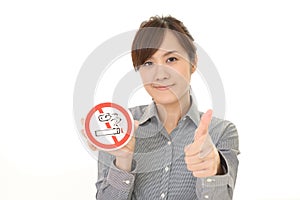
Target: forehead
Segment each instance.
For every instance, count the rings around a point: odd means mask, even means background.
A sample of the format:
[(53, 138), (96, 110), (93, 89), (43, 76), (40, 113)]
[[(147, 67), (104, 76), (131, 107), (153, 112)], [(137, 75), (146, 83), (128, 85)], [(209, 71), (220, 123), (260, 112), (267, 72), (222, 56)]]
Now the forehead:
[(159, 48), (157, 53), (160, 52), (173, 51), (177, 51), (177, 53), (183, 55), (181, 56), (186, 56), (187, 54), (186, 52), (175, 35), (171, 30), (166, 30), (162, 43)]

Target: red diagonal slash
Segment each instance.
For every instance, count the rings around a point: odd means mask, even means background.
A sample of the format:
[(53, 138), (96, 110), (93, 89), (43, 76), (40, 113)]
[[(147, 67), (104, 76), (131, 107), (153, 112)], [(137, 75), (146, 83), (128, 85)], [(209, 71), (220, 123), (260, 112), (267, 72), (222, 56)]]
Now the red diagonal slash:
[[(86, 117), (85, 124), (85, 128), (87, 136), (87, 137), (91, 143), (101, 150), (107, 151), (114, 150), (121, 148), (125, 145), (127, 144), (133, 134), (133, 121), (132, 117), (128, 111), (119, 105), (109, 102), (105, 102), (107, 103), (101, 103), (93, 107), (89, 112)], [(92, 133), (90, 129), (90, 124), (91, 120), (97, 110), (100, 114), (104, 114), (103, 109), (106, 107), (111, 107), (111, 108), (119, 110), (124, 116), (126, 120), (127, 126), (127, 128), (126, 133), (120, 126), (120, 133), (125, 133), (123, 138), (121, 138), (121, 139), (114, 135), (112, 136), (113, 142), (112, 144), (106, 144), (99, 141), (95, 137)], [(110, 124), (110, 121), (109, 123), (105, 123), (106, 128), (109, 129), (115, 128), (114, 125)]]
[[(119, 143), (119, 141), (118, 141), (116, 136), (112, 136), (112, 138), (114, 141), (117, 146)], [(105, 124), (108, 129), (111, 129), (111, 126), (109, 122), (106, 122)], [(98, 108), (98, 110), (101, 114), (104, 113), (102, 109), (103, 108)]]

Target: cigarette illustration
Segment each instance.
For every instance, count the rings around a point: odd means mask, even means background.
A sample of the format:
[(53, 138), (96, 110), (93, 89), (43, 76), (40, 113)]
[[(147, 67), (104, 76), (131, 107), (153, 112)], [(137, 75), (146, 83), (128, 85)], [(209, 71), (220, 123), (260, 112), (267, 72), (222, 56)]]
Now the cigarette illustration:
[(95, 136), (100, 137), (98, 136), (103, 136), (116, 135), (121, 133), (121, 128), (109, 128), (111, 129), (96, 130), (95, 132)]

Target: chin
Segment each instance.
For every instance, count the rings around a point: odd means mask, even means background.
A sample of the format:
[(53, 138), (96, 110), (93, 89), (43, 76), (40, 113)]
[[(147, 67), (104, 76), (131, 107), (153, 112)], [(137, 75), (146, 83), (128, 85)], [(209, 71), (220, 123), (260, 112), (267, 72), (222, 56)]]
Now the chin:
[(169, 96), (167, 97), (161, 96), (157, 97), (154, 97), (154, 100), (156, 104), (166, 105), (176, 103), (178, 102), (178, 100), (175, 96), (171, 97)]
[(178, 103), (180, 97), (179, 97), (173, 93), (171, 92), (167, 93), (154, 93), (150, 94), (152, 98), (153, 98), (156, 104), (166, 105), (171, 104)]
[(188, 94), (188, 90), (179, 92), (180, 91), (171, 90), (159, 91), (154, 88), (149, 87), (145, 87), (145, 88), (148, 93), (154, 100), (156, 104), (159, 104), (164, 105), (178, 103), (183, 96), (185, 96), (185, 94)]

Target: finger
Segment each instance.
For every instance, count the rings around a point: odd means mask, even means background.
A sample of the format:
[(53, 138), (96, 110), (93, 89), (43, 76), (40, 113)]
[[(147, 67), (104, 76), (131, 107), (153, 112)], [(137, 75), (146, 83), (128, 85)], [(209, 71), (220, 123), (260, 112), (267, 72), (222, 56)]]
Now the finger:
[(193, 164), (187, 164), (187, 169), (190, 171), (201, 171), (209, 169), (212, 165), (213, 167), (213, 162), (210, 158), (209, 160), (206, 160), (202, 162)]
[(185, 150), (185, 155), (188, 156), (192, 156), (199, 155), (201, 150), (201, 146), (202, 146), (200, 142), (202, 142), (198, 140), (197, 142), (194, 142), (185, 147), (184, 152)]
[(188, 156), (199, 155), (200, 153), (202, 158), (204, 154), (206, 156), (213, 148), (213, 146), (209, 134), (207, 134), (202, 136), (201, 137), (201, 138), (197, 140), (185, 147), (184, 152), (185, 150), (185, 155)]
[(87, 143), (90, 149), (94, 151), (98, 150), (97, 149), (96, 147), (89, 142), (87, 140)]
[[(91, 150), (96, 151), (97, 149), (95, 146), (88, 141), (86, 141), (88, 145), (88, 146)], [(82, 130), (80, 131), (83, 136), (87, 139), (87, 137), (84, 129), (80, 129)], [(85, 120), (84, 118), (81, 118), (81, 125), (84, 126)]]
[(134, 120), (134, 131), (132, 137), (128, 143), (124, 148), (121, 148), (121, 150), (124, 150), (129, 152), (130, 151), (134, 151), (135, 143), (135, 138), (134, 134), (137, 129), (139, 125), (139, 122), (136, 120)]
[(199, 125), (195, 132), (194, 138), (194, 142), (192, 144), (185, 148), (185, 153), (188, 155), (193, 155), (199, 153), (202, 148), (203, 144), (204, 144), (208, 137), (208, 127), (212, 118), (212, 110), (208, 110), (207, 112), (203, 114), (199, 123)]
[(82, 135), (86, 138), (87, 138), (86, 134), (84, 129), (80, 129), (82, 130), (80, 131)]
[(199, 156), (195, 155), (196, 156), (185, 156), (185, 162), (187, 165), (191, 164), (195, 164), (203, 162), (204, 161), (200, 159)]
[(203, 114), (199, 123), (198, 127), (195, 132), (194, 138), (194, 142), (195, 141), (201, 140), (202, 136), (204, 136), (208, 133), (208, 129), (210, 122), (212, 118), (212, 110), (210, 109), (205, 113)]
[[(86, 141), (88, 145), (91, 150), (95, 151), (98, 149), (96, 147), (87, 140)], [(83, 129), (81, 129), (80, 133), (81, 131), (81, 133), (84, 137), (85, 138), (87, 139), (87, 137), (85, 133), (85, 130)]]
[(185, 163), (188, 164), (195, 164), (203, 162), (209, 160), (214, 159), (214, 155), (212, 150), (209, 154), (205, 154), (208, 156), (202, 157), (201, 158), (201, 153), (199, 153), (195, 155), (189, 156), (185, 156)]
[[(135, 137), (133, 133), (131, 140), (130, 138), (130, 140), (127, 145), (120, 149), (120, 151), (122, 151), (128, 153), (133, 153), (135, 145)], [(136, 131), (139, 125), (139, 122), (136, 120), (134, 120), (134, 132)], [(117, 151), (116, 154), (117, 155), (119, 155)]]
[(216, 175), (217, 174), (217, 170), (214, 168), (210, 168), (206, 169), (197, 171), (193, 171), (193, 176), (197, 178), (202, 178)]
[(134, 134), (137, 129), (139, 125), (139, 122), (136, 120), (134, 120), (134, 132), (132, 136), (132, 137), (128, 143), (125, 147), (126, 147), (126, 150), (130, 151), (134, 151), (135, 143), (135, 138)]
[(211, 142), (211, 138), (210, 135), (208, 135), (202, 145), (201, 150), (199, 154), (200, 159), (201, 158), (204, 158), (208, 156), (208, 157), (213, 153), (214, 153), (215, 146), (214, 145), (212, 141)]
[(135, 138), (133, 135), (132, 137), (128, 143), (125, 147), (121, 148), (121, 150), (124, 150), (128, 152), (133, 152), (134, 151), (135, 143)]
[[(82, 130), (80, 131), (82, 135), (86, 138), (85, 130), (84, 129), (80, 129)], [(86, 119), (82, 118), (81, 118), (80, 122), (81, 120), (81, 125), (84, 126), (84, 122), (85, 120)]]

